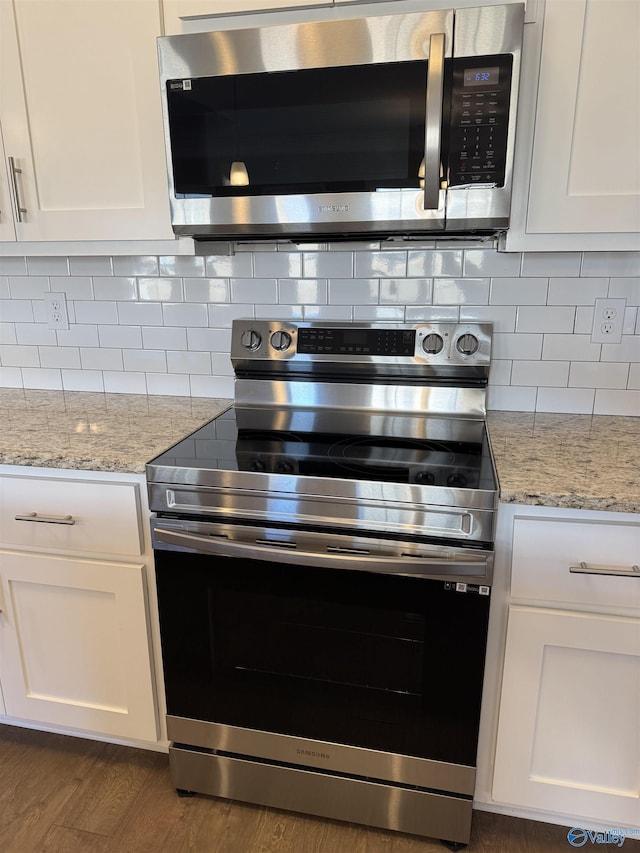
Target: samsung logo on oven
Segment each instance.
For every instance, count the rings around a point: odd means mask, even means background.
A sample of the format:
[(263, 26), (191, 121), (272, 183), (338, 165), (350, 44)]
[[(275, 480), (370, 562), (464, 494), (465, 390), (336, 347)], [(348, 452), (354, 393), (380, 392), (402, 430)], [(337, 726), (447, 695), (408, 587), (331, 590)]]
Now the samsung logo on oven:
[(309, 750), (307, 749), (297, 748), (296, 751), (297, 754), (303, 756), (316, 758), (329, 759), (330, 755), (326, 753)]
[(318, 205), (318, 209), (320, 213), (344, 213), (349, 211), (349, 204), (335, 204), (333, 205)]

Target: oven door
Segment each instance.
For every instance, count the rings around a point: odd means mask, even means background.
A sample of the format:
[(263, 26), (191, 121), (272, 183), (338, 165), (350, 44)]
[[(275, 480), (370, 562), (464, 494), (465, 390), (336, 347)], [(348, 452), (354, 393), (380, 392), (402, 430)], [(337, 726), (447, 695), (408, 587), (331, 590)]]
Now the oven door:
[[(311, 766), (428, 787), (429, 767), (437, 770), (438, 786), (472, 796), (490, 595), (491, 552), (373, 541), (374, 554), (361, 539), (240, 527), (242, 541), (233, 541), (233, 526), (155, 518), (153, 526), (169, 735), (173, 741), (286, 763)], [(446, 763), (451, 768), (449, 776), (441, 772)], [(323, 548), (315, 537), (326, 539)]]

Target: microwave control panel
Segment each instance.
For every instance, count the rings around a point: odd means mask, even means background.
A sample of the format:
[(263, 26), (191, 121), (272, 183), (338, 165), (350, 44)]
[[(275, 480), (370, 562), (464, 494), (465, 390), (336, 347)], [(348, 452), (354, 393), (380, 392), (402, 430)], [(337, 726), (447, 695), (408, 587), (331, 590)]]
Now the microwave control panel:
[(511, 82), (512, 57), (508, 55), (475, 57), (454, 59), (451, 93), (451, 104), (447, 182), (449, 187), (457, 187), (477, 185), (499, 187), (504, 186)]

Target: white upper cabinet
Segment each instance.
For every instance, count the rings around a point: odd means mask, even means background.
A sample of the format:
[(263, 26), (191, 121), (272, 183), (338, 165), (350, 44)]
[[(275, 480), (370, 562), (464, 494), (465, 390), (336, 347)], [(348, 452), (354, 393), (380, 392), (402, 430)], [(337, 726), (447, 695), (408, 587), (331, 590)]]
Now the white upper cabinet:
[[(173, 237), (170, 225), (157, 66), (156, 37), (161, 34), (159, 5), (148, 0), (91, 0), (16, 0), (0, 3), (0, 123), (4, 140), (4, 169), (10, 182), (9, 157), (15, 166), (13, 217), (17, 241), (106, 240), (163, 239)], [(3, 197), (1, 225), (6, 225)], [(25, 209), (18, 217), (16, 207)]]
[[(538, 20), (534, 28), (525, 27), (524, 64), (520, 100), (511, 229), (506, 238), (507, 250), (631, 250), (640, 248), (640, 6), (639, 0), (545, 0), (543, 28)], [(540, 70), (537, 89), (532, 85), (540, 51)]]
[(219, 26), (218, 16), (231, 16), (252, 13), (276, 11), (305, 7), (332, 6), (334, 0), (163, 0), (164, 26), (166, 35), (178, 34), (188, 30), (190, 22), (195, 19), (210, 18), (209, 27)]

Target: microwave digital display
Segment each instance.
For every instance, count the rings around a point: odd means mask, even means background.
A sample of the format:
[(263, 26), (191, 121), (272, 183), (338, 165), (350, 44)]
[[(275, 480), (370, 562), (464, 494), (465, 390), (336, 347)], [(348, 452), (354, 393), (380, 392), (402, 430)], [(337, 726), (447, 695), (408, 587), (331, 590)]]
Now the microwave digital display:
[(491, 66), (493, 67), (473, 68), (468, 68), (464, 70), (464, 86), (490, 86), (499, 84), (499, 66)]

